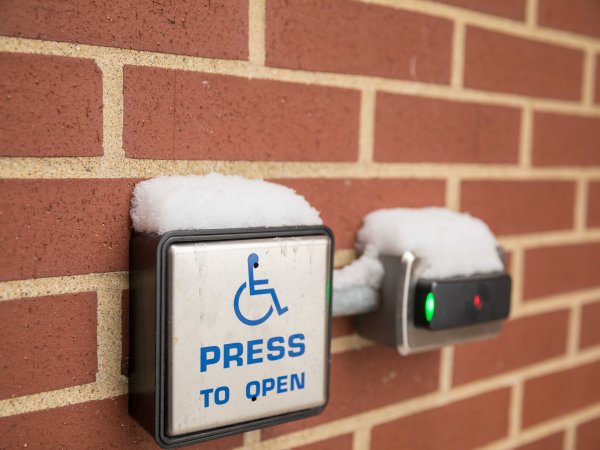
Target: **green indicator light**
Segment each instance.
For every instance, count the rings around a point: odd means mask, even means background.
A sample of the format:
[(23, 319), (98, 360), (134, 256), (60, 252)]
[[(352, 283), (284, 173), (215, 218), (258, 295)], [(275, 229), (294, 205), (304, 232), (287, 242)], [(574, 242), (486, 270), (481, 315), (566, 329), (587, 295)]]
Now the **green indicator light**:
[(427, 322), (431, 322), (434, 316), (435, 308), (435, 298), (433, 293), (429, 292), (426, 297), (425, 304), (425, 317), (427, 321)]

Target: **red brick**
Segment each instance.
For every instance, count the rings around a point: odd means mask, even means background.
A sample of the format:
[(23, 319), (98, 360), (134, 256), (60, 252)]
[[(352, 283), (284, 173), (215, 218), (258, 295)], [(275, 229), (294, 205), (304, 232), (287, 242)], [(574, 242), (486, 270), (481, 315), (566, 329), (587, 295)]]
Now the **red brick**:
[(526, 0), (488, 0), (484, 1), (476, 0), (434, 0), (436, 1), (449, 4), (455, 6), (471, 9), (481, 12), (502, 16), (510, 19), (514, 19), (523, 21), (525, 17), (525, 4)]
[(520, 111), (515, 108), (401, 95), (377, 93), (374, 157), (376, 161), (389, 162), (502, 163), (516, 163), (518, 159), (519, 131), (520, 127)]
[(595, 91), (595, 101), (596, 103), (600, 103), (600, 55), (597, 55), (596, 60), (595, 68), (596, 68)]
[(576, 450), (597, 450), (600, 446), (600, 419), (594, 419), (578, 426), (576, 438)]
[(572, 166), (578, 166), (600, 165), (600, 119), (596, 118), (580, 116), (573, 116), (550, 113), (536, 113), (534, 119), (533, 144), (533, 151), (532, 160), (534, 165), (547, 166), (557, 165)]
[(0, 53), (0, 143), (0, 156), (93, 156), (102, 155), (102, 74), (93, 60), (54, 56), (32, 55), (13, 53)]
[(536, 316), (531, 316), (509, 321), (504, 326), (500, 335), (493, 339), (469, 343), (455, 347), (455, 353), (453, 380), (456, 385), (482, 378), (489, 377), (565, 354), (569, 313), (567, 309)]
[(481, 395), (399, 419), (382, 425), (375, 426), (372, 431), (371, 446), (375, 449), (387, 449), (398, 448), (399, 442), (405, 449), (425, 449), (464, 450), (476, 447), (503, 438), (507, 433), (508, 428), (509, 400), (509, 389), (504, 389)]
[(587, 216), (587, 227), (600, 227), (600, 182), (592, 182), (589, 184), (588, 193)]
[(444, 204), (445, 186), (443, 181), (435, 180), (351, 179), (332, 180), (314, 179), (288, 179), (276, 181), (291, 187), (306, 197), (308, 201), (320, 211), (325, 224), (329, 225), (334, 230), (337, 249), (345, 249), (354, 248), (355, 236), (362, 223), (362, 219), (367, 213), (380, 208), (438, 206)]
[(338, 317), (333, 319), (332, 324), (332, 337), (337, 337), (349, 335), (353, 334), (355, 332), (354, 319), (352, 316), (347, 316), (345, 317)]
[(575, 186), (573, 182), (553, 181), (514, 181), (480, 181), (464, 181), (461, 185), (461, 209), (481, 219), (487, 223), (495, 234), (503, 235), (557, 230), (572, 229), (574, 221)]
[(600, 279), (598, 275), (598, 267), (600, 267), (600, 244), (594, 243), (588, 243), (536, 248), (527, 250), (525, 254), (525, 271), (524, 294), (525, 299), (529, 299), (600, 286)]
[(525, 382), (524, 391), (523, 415), (522, 420), (524, 426), (528, 427), (536, 424), (576, 410), (600, 401), (600, 362), (581, 366), (532, 379)]
[(575, 1), (553, 0), (539, 0), (538, 7), (538, 24), (544, 26), (585, 34), (597, 37), (600, 37), (600, 3), (596, 0), (579, 0)]
[[(115, 398), (90, 402), (13, 416), (0, 418), (0, 433), (3, 439), (2, 444), (9, 448), (47, 449), (51, 448), (72, 449), (105, 449), (109, 448), (128, 449), (144, 449), (153, 450), (158, 448), (150, 434), (137, 425), (127, 412), (127, 395)], [(190, 449), (213, 450), (226, 450), (242, 445), (243, 439), (242, 434), (189, 447)]]
[(515, 450), (563, 450), (564, 434), (565, 433), (561, 432), (552, 435), (548, 437), (537, 440), (528, 444), (517, 447)]
[(502, 249), (502, 259), (507, 271), (510, 275), (514, 277), (515, 276), (514, 267), (514, 258), (513, 253), (504, 249)]
[(165, 0), (158, 2), (152, 0), (99, 2), (92, 0), (6, 0), (0, 3), (0, 34), (21, 37), (123, 48), (229, 59), (246, 59), (248, 55), (248, 0)]
[(134, 182), (126, 179), (24, 180), (0, 180), (0, 254), (4, 255), (0, 260), (0, 281), (20, 279), (126, 270), (128, 265), (129, 211), (131, 193)]
[(452, 23), (447, 20), (386, 7), (339, 0), (329, 0), (325, 2), (317, 0), (290, 1), (286, 0), (268, 0), (266, 12), (266, 63), (271, 66), (314, 71), (335, 72), (415, 80), (437, 83), (448, 83), (450, 79)]
[(351, 450), (353, 447), (353, 438), (352, 434), (348, 434), (336, 437), (310, 444), (297, 447), (292, 447), (296, 450)]
[(600, 327), (597, 326), (600, 322), (600, 301), (587, 304), (582, 307), (581, 319), (580, 342), (580, 348), (586, 348), (600, 344)]
[(156, 68), (125, 66), (124, 145), (128, 157), (159, 159), (340, 161), (355, 161), (358, 154), (358, 128), (360, 95), (357, 91), (328, 87), (189, 72)]
[(80, 293), (12, 300), (0, 302), (0, 352), (2, 363), (0, 363), (0, 398), (17, 397), (30, 394), (84, 384), (95, 381), (97, 369), (96, 346), (97, 304), (95, 292)]
[(581, 51), (485, 30), (474, 27), (467, 27), (464, 78), (465, 87), (531, 96), (546, 97), (567, 100), (580, 100), (582, 73), (583, 55)]
[(391, 404), (431, 392), (438, 388), (439, 352), (430, 352), (404, 357), (400, 356), (394, 349), (378, 346), (374, 346), (355, 351), (350, 351), (333, 355), (331, 366), (330, 402), (324, 413), (315, 417), (261, 430), (263, 439), (267, 439), (354, 414)]

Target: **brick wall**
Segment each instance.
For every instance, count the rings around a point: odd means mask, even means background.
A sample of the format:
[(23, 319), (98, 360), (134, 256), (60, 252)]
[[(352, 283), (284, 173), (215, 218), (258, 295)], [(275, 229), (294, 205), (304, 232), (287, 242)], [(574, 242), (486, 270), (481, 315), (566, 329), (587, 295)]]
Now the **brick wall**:
[(379, 207), (442, 205), (485, 218), (509, 253), (514, 285), (512, 316), (499, 338), (406, 357), (358, 338), (350, 318), (334, 320), (331, 404), (322, 416), (205, 444), (198, 448), (331, 449), (443, 448), (600, 449), (600, 81), (600, 6), (597, 0), (362, 0), (186, 0), (97, 2), (90, 0), (5, 0), (0, 3), (0, 336), (0, 448), (155, 448), (151, 440), (127, 415), (127, 255), (130, 191), (137, 180), (164, 174), (200, 174), (212, 171), (276, 180), (296, 189), (320, 209), (337, 236), (336, 265), (353, 260), (352, 244), (363, 214)]

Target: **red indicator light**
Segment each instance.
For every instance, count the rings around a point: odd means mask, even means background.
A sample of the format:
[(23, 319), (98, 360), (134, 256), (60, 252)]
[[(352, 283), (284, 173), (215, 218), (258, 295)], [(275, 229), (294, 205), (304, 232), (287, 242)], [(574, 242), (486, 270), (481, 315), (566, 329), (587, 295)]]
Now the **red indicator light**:
[(479, 294), (476, 294), (473, 298), (473, 303), (476, 309), (481, 310), (483, 306), (481, 298)]

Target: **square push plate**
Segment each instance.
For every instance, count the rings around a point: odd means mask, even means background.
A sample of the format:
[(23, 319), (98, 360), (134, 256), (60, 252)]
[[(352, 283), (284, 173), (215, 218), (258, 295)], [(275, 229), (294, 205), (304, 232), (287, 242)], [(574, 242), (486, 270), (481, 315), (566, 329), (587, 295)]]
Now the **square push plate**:
[(161, 239), (157, 246), (159, 289), (158, 340), (159, 366), (156, 373), (163, 374), (157, 382), (156, 423), (155, 437), (162, 446), (179, 446), (318, 414), (325, 407), (328, 397), (330, 310), (330, 289), (333, 241), (329, 231), (324, 226), (237, 234), (185, 236), (177, 235)]

